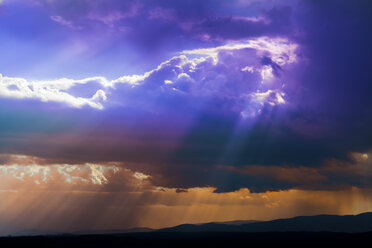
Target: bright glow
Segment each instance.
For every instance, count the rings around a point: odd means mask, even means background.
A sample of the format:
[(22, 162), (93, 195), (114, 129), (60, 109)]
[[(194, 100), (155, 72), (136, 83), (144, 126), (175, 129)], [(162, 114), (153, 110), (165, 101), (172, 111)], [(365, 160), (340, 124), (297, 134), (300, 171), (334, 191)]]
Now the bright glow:
[(133, 175), (133, 177), (139, 180), (144, 180), (149, 178), (150, 176), (139, 172), (135, 172)]
[(109, 183), (105, 175), (106, 172), (111, 171), (115, 173), (121, 169), (115, 166), (107, 166), (88, 163), (84, 165), (71, 165), (67, 164), (55, 165), (46, 165), (44, 166), (35, 164), (25, 165), (12, 164), (10, 165), (0, 165), (0, 176), (10, 176), (18, 180), (24, 181), (27, 178), (35, 178), (34, 182), (37, 184), (40, 184), (39, 177), (45, 183), (56, 175), (60, 175), (64, 177), (66, 183), (74, 184), (78, 181), (100, 185)]

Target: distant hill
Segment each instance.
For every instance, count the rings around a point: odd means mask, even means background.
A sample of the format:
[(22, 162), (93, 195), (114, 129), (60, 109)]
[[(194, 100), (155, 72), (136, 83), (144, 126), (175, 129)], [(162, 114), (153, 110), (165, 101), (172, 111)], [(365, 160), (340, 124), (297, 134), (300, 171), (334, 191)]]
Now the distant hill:
[(28, 230), (24, 230), (10, 234), (10, 236), (16, 237), (25, 236), (31, 236), (54, 235), (60, 235), (61, 233), (54, 231), (50, 231), (34, 229), (26, 229)]
[(234, 221), (217, 222), (212, 222), (210, 223), (220, 224), (235, 225), (249, 224), (254, 223), (261, 222), (263, 221), (255, 220), (236, 220)]
[(15, 237), (28, 236), (45, 236), (66, 235), (87, 235), (108, 234), (116, 234), (133, 233), (151, 232), (155, 229), (147, 228), (132, 228), (130, 229), (124, 229), (102, 230), (84, 230), (73, 232), (67, 233), (51, 231), (39, 230), (35, 229), (25, 230), (13, 233), (8, 236), (11, 236)]
[(222, 232), (216, 233), (204, 232), (200, 233), (192, 232), (175, 232), (171, 233), (159, 232), (146, 232), (144, 233), (126, 233), (119, 235), (68, 235), (46, 236), (8, 237), (0, 237), (0, 247), (17, 247), (58, 248), (74, 247), (83, 248), (121, 247), (152, 248), (160, 247), (163, 248), (182, 248), (211, 247), (215, 248), (238, 247), (273, 247), (300, 248), (329, 247), (372, 247), (372, 232), (368, 233), (349, 233), (327, 232), (263, 232), (259, 233), (249, 232)]
[(368, 232), (372, 232), (372, 213), (364, 213), (357, 215), (344, 215), (346, 216), (330, 215), (302, 216), (286, 219), (279, 219), (275, 220), (240, 224), (218, 223), (210, 223), (194, 225), (195, 224), (185, 224), (169, 228), (159, 229), (155, 232), (345, 232), (349, 233)]
[(136, 233), (149, 232), (154, 231), (154, 229), (148, 228), (144, 228), (138, 227), (140, 228), (122, 229), (104, 230), (84, 230), (71, 233), (74, 235), (83, 235), (100, 234), (113, 234), (132, 233)]
[(353, 233), (372, 232), (372, 212), (355, 215), (344, 215), (346, 216), (330, 215), (302, 216), (285, 219), (280, 219), (268, 221), (246, 220), (242, 220), (223, 222), (215, 222), (200, 224), (184, 224), (173, 227), (160, 229), (156, 230), (148, 228), (140, 228), (109, 230), (86, 230), (69, 233), (60, 233), (52, 231), (32, 230), (27, 230), (14, 233), (10, 235), (15, 237), (24, 236), (36, 236), (71, 235), (75, 236), (82, 235), (97, 235), (101, 234), (106, 235), (115, 234), (146, 233), (150, 234), (163, 233), (195, 233), (199, 232), (206, 233), (219, 233), (223, 232), (228, 233), (236, 233), (249, 232), (253, 233), (268, 232), (334, 232)]

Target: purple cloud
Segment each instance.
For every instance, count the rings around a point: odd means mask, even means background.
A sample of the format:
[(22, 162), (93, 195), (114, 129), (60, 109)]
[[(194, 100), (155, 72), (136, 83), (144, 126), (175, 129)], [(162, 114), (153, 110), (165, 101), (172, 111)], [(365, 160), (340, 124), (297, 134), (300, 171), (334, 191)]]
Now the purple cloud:
[[(18, 153), (38, 156), (50, 161), (76, 163), (117, 161), (141, 168), (140, 172), (150, 175), (154, 185), (179, 188), (214, 185), (220, 192), (232, 191), (245, 187), (260, 191), (312, 186), (273, 177), (277, 166), (297, 175), (303, 175), (306, 171), (328, 177), (330, 182), (340, 186), (344, 174), (343, 163), (351, 165), (357, 162), (350, 155), (356, 153), (367, 154), (372, 148), (371, 140), (370, 53), (371, 36), (367, 25), (370, 21), (370, 5), (363, 1), (356, 3), (326, 1), (319, 3), (302, 1), (282, 6), (270, 2), (244, 4), (240, 1), (231, 3), (220, 1), (151, 1), (147, 3), (126, 1), (34, 1), (33, 8), (46, 14), (35, 21), (49, 20), (31, 35), (20, 21), (12, 23), (16, 28), (3, 28), (7, 44), (0, 47), (9, 47), (13, 44), (29, 44), (30, 37), (41, 37), (50, 31), (50, 39), (42, 39), (38, 52), (50, 49), (44, 56), (53, 68), (57, 65), (68, 65), (67, 61), (83, 58), (78, 71), (86, 65), (95, 75), (84, 77), (55, 77), (49, 80), (14, 75), (8, 64), (2, 73), (0, 92), (4, 120), (1, 125), (0, 152), (5, 153)], [(338, 161), (335, 166), (343, 173), (330, 172), (327, 162), (331, 160)], [(101, 73), (104, 66), (118, 68), (114, 76)], [(104, 63), (97, 63), (94, 67), (87, 66), (101, 54)], [(57, 63), (47, 59), (62, 49)], [(49, 64), (32, 60), (44, 72)], [(354, 176), (345, 184), (362, 186)], [(6, 55), (12, 65), (18, 53), (18, 48), (12, 55)], [(265, 165), (273, 172), (265, 177), (261, 175)], [(19, 49), (37, 59), (32, 49)], [(116, 62), (126, 60), (128, 66), (117, 66)], [(71, 44), (78, 44), (77, 53)], [(72, 55), (67, 59), (69, 50)], [(319, 186), (325, 187), (326, 181)]]

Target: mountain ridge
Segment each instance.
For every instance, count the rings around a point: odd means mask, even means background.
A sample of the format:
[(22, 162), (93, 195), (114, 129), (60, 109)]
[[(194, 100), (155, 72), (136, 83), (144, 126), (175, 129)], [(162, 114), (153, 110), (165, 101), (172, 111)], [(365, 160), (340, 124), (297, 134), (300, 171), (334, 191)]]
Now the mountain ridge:
[(192, 224), (184, 224), (173, 227), (156, 230), (154, 232), (344, 232), (348, 233), (367, 232), (372, 231), (372, 212), (368, 212), (355, 215), (328, 215), (300, 216), (284, 219), (278, 219), (267, 221), (256, 222), (238, 225), (215, 223), (208, 223), (196, 225)]
[(9, 235), (14, 237), (27, 236), (80, 235), (116, 235), (132, 233), (174, 233), (219, 232), (236, 233), (248, 232), (252, 233), (269, 232), (328, 232), (357, 233), (372, 232), (372, 212), (367, 212), (354, 215), (331, 215), (325, 214), (309, 216), (299, 216), (288, 218), (275, 219), (267, 221), (249, 220), (242, 220), (219, 222), (214, 222), (195, 224), (183, 224), (171, 227), (159, 229), (153, 229), (144, 227), (125, 229), (99, 230), (83, 230), (69, 233), (32, 229), (20, 231)]

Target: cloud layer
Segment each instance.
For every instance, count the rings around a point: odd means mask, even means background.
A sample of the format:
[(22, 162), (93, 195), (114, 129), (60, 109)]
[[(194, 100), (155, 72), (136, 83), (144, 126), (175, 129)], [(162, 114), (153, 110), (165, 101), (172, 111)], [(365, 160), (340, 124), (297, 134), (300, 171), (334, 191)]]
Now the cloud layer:
[[(198, 49), (183, 51), (181, 55), (172, 58), (160, 64), (157, 68), (142, 75), (135, 75), (123, 76), (110, 81), (103, 77), (95, 77), (78, 80), (64, 78), (51, 81), (28, 81), (22, 78), (13, 78), (0, 75), (0, 96), (7, 98), (26, 99), (36, 99), (46, 102), (51, 101), (63, 103), (73, 107), (80, 108), (86, 105), (93, 108), (104, 109), (104, 102), (108, 99), (108, 104), (137, 105), (142, 100), (133, 98), (133, 94), (140, 94), (142, 98), (146, 96), (157, 95), (157, 98), (175, 96), (174, 102), (183, 97), (194, 98), (219, 98), (228, 102), (235, 102), (234, 105), (244, 104), (254, 112), (246, 113), (244, 108), (241, 113), (245, 116), (256, 115), (261, 109), (254, 110), (254, 104), (263, 106), (267, 103), (273, 106), (285, 103), (283, 97), (285, 93), (279, 88), (283, 85), (273, 84), (274, 74), (278, 76), (282, 66), (296, 62), (296, 45), (283, 38), (275, 38), (261, 37), (256, 39), (236, 43), (232, 43), (213, 48)], [(99, 87), (90, 98), (81, 96), (95, 88)], [(127, 99), (121, 102), (118, 98), (124, 95)], [(233, 106), (237, 110), (245, 106)], [(261, 86), (256, 78), (261, 77)], [(190, 55), (199, 56), (192, 58), (186, 57)], [(112, 94), (114, 98), (112, 102), (110, 98)]]
[[(106, 164), (114, 161), (131, 169), (152, 176), (147, 179), (155, 186), (184, 189), (192, 187), (214, 187), (221, 193), (248, 187), (252, 191), (262, 192), (296, 188), (326, 189), (349, 186), (369, 187), (368, 180), (358, 181), (363, 170), (367, 170), (368, 166), (360, 166), (353, 154), (369, 154), (372, 148), (369, 60), (371, 37), (368, 27), (371, 9), (366, 0), (351, 4), (346, 1), (315, 3), (303, 1), (275, 3), (270, 1), (231, 1), (176, 2), (172, 1), (125, 2), (119, 1), (34, 1), (23, 6), (19, 0), (6, 4), (1, 16), (5, 21), (1, 29), (5, 38), (0, 52), (8, 59), (0, 78), (0, 112), (3, 119), (0, 125), (0, 152), (6, 154), (21, 154), (43, 158), (50, 164)], [(311, 174), (313, 178), (303, 183), (282, 176), (274, 177), (278, 173), (298, 175)], [(22, 25), (12, 20), (26, 9), (32, 10)], [(27, 29), (27, 18), (34, 20), (35, 27), (32, 37), (38, 37), (36, 44)], [(18, 64), (14, 62), (18, 55), (25, 59)], [(28, 61), (32, 59), (37, 68), (31, 67)], [(19, 49), (8, 49), (15, 43)], [(352, 177), (345, 176), (350, 168)], [(88, 76), (83, 72), (89, 67)]]

